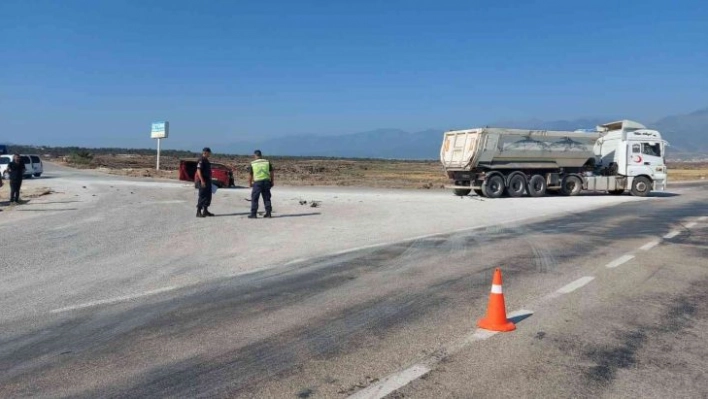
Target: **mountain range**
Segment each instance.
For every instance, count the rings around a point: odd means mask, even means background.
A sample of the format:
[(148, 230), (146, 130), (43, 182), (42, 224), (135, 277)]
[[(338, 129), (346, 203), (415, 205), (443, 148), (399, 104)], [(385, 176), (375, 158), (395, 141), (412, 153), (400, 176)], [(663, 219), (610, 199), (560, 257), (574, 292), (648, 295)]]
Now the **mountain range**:
[[(444, 129), (431, 129), (414, 132), (409, 132), (398, 129), (379, 129), (365, 132), (334, 136), (308, 135), (299, 135), (265, 139), (260, 141), (244, 141), (232, 143), (219, 152), (242, 154), (248, 154), (257, 148), (269, 155), (342, 157), (365, 158), (408, 159), (437, 159)], [(692, 154), (708, 154), (708, 107), (688, 114), (668, 116), (646, 125), (659, 131), (670, 144), (669, 155), (682, 157)], [(536, 119), (520, 121), (502, 121), (481, 125), (469, 125), (461, 128), (485, 126), (547, 130), (571, 130), (593, 128), (598, 125), (620, 118), (589, 118), (573, 120), (544, 121)]]

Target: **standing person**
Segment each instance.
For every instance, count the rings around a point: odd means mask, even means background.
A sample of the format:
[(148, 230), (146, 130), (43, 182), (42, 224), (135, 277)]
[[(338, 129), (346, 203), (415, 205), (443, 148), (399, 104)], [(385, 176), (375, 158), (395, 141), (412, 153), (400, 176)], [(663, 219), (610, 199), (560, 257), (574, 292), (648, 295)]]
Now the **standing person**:
[(14, 203), (18, 204), (20, 200), (19, 196), (23, 178), (26, 170), (25, 165), (22, 161), (19, 154), (14, 154), (13, 161), (8, 164), (7, 172), (9, 172), (10, 190), (10, 203)]
[(197, 170), (196, 174), (198, 186), (199, 194), (197, 206), (197, 217), (201, 218), (214, 215), (208, 211), (208, 207), (210, 206), (212, 197), (212, 176), (211, 165), (209, 159), (211, 152), (210, 148), (206, 147), (202, 150), (202, 156), (197, 165)]
[(274, 185), (274, 174), (272, 164), (267, 160), (262, 158), (262, 154), (259, 149), (254, 152), (254, 158), (249, 167), (249, 187), (252, 187), (251, 204), (251, 214), (247, 217), (253, 219), (257, 218), (257, 214), (260, 196), (262, 194), (266, 212), (264, 218), (271, 218), (272, 207), (271, 200), (271, 189)]

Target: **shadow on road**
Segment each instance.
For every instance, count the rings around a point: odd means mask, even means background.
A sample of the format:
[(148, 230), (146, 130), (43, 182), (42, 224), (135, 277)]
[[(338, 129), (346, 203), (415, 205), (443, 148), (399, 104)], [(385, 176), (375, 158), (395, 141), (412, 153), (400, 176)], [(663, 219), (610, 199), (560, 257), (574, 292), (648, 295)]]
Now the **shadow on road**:
[(16, 211), (21, 212), (47, 212), (66, 211), (76, 211), (79, 209), (77, 208), (64, 208), (62, 209), (16, 209)]
[(527, 312), (513, 317), (509, 317), (508, 320), (515, 324), (517, 324), (520, 322), (525, 320), (533, 315), (533, 313), (531, 312)]
[(669, 198), (674, 197), (681, 196), (681, 194), (668, 192), (653, 192), (648, 195), (648, 197), (653, 198)]
[(316, 216), (321, 215), (321, 213), (319, 212), (314, 212), (312, 213), (290, 214), (276, 215), (273, 216), (273, 218), (282, 218), (297, 217)]
[(33, 202), (32, 205), (36, 205), (55, 204), (61, 204), (76, 203), (80, 203), (84, 201), (50, 201), (48, 202)]
[(220, 214), (215, 214), (214, 217), (220, 217), (237, 216), (243, 216), (248, 215), (251, 213), (249, 212), (238, 212), (238, 213)]

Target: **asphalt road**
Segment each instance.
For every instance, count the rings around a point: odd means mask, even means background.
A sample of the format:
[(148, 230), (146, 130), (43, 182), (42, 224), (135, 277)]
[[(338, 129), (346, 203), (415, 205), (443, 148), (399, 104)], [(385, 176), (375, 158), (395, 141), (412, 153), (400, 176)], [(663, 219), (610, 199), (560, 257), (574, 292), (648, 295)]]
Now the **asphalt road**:
[[(708, 185), (685, 185), (646, 199), (604, 196), (483, 201), (457, 198), (438, 192), (276, 188), (276, 219), (249, 221), (246, 189), (216, 194), (214, 212), (231, 217), (199, 220), (193, 217), (193, 190), (180, 183), (127, 179), (48, 166), (48, 178), (28, 183), (53, 187), (58, 193), (0, 213), (2, 252), (0, 290), (0, 397), (200, 397), (303, 398), (388, 397), (397, 398), (546, 397), (708, 397), (708, 339)], [(475, 323), (485, 312), (493, 268), (503, 269), (507, 310), (516, 312), (517, 332), (492, 335), (476, 330)], [(324, 201), (317, 209), (298, 204), (303, 199)]]

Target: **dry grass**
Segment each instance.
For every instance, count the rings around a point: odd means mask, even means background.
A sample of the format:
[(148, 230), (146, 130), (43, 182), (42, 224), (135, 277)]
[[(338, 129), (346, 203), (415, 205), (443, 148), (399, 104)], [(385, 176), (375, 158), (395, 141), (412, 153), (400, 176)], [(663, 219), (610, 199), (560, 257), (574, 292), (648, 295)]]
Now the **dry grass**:
[(667, 165), (669, 172), (668, 171), (669, 181), (679, 181), (702, 180), (708, 179), (708, 162), (674, 162)]

